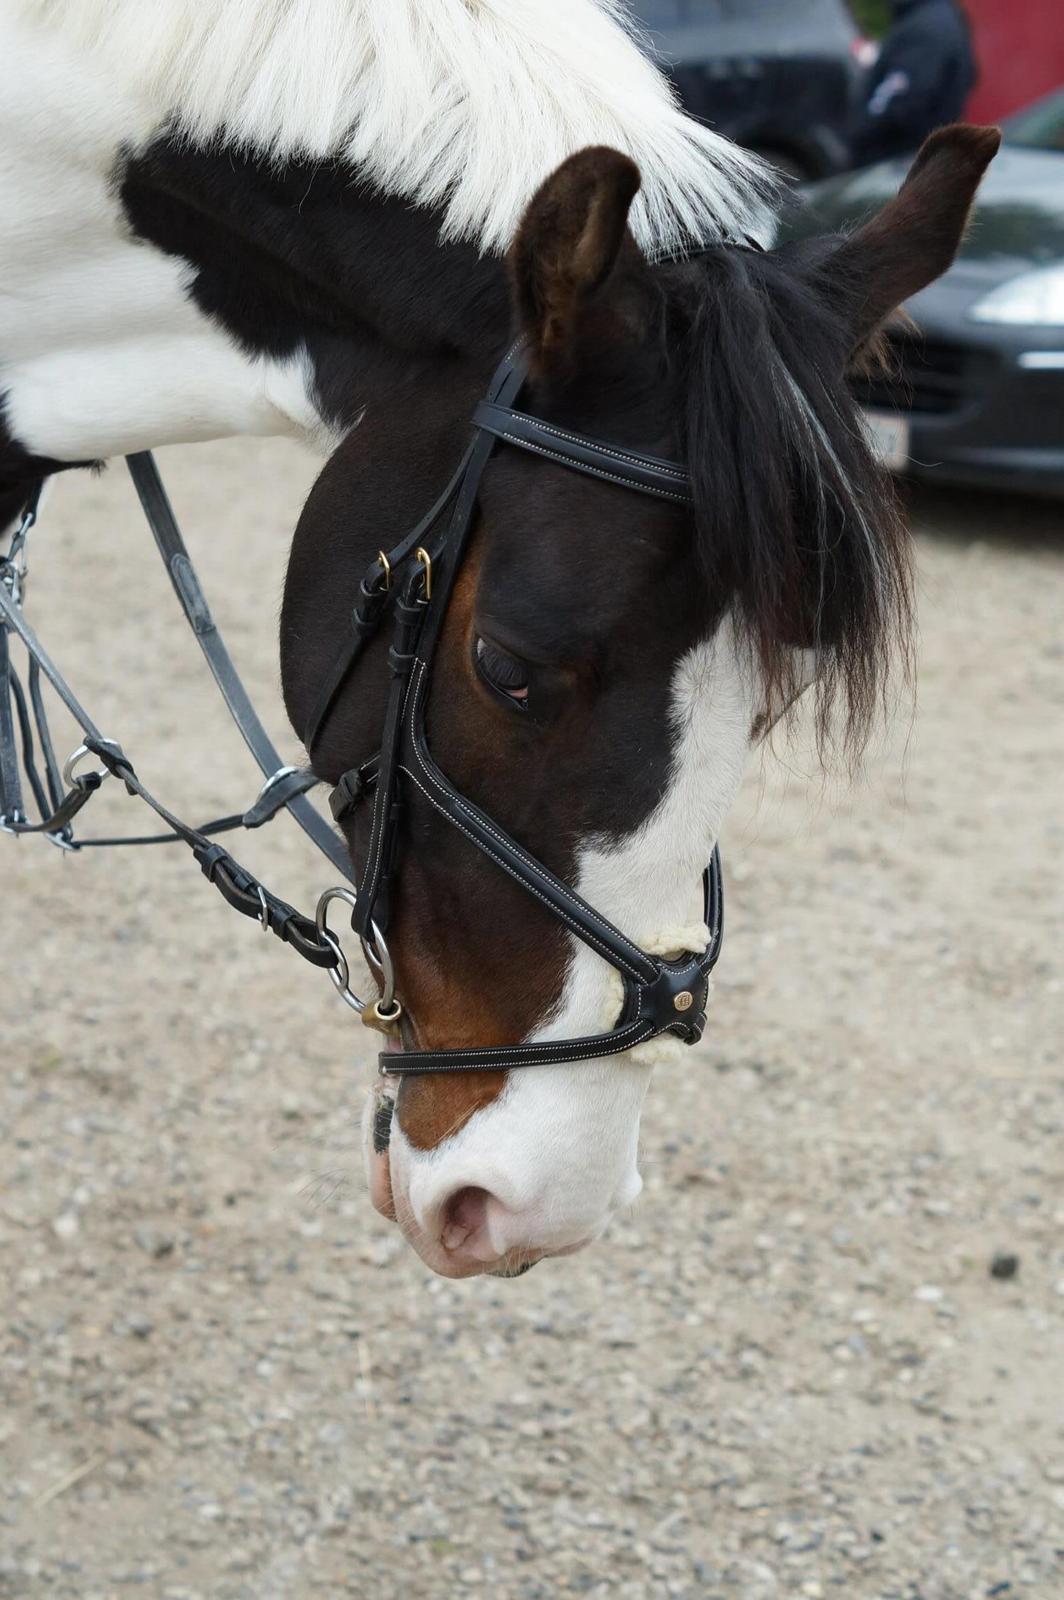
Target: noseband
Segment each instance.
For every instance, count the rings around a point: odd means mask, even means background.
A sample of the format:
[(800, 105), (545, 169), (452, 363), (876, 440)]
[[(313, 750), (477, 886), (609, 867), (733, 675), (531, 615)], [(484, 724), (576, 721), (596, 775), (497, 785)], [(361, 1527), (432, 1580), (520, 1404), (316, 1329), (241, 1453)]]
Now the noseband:
[[(380, 929), (387, 929), (390, 882), (397, 867), (400, 818), (404, 795), (416, 790), (429, 805), (618, 972), (623, 980), (624, 1005), (618, 1022), (611, 1031), (564, 1041), (380, 1054), (380, 1072), (387, 1076), (494, 1070), (586, 1060), (622, 1053), (666, 1032), (692, 1045), (703, 1035), (710, 974), (718, 958), (723, 936), (723, 891), (719, 852), (715, 844), (704, 878), (704, 917), (710, 934), (706, 950), (671, 961), (649, 954), (630, 940), (456, 789), (432, 758), (426, 738), (425, 714), (434, 656), (454, 582), (463, 561), (475, 515), (481, 478), (499, 442), (533, 453), (581, 473), (678, 504), (691, 503), (689, 480), (684, 466), (573, 433), (513, 408), (527, 376), (525, 363), (515, 349), (502, 361), (473, 417), (474, 436), (447, 487), (414, 529), (390, 552), (382, 552), (364, 576), (352, 617), (353, 635), (336, 658), (307, 730), (305, 744), (311, 754), (343, 685), (390, 611), (393, 633), (388, 658), (391, 678), (379, 754), (340, 777), (329, 802), (338, 824), (372, 796), (372, 823), (366, 860), (353, 902), (352, 923), (373, 961), (387, 960)], [(397, 1023), (401, 1009), (389, 994), (363, 1013), (365, 1021), (387, 1031)]]

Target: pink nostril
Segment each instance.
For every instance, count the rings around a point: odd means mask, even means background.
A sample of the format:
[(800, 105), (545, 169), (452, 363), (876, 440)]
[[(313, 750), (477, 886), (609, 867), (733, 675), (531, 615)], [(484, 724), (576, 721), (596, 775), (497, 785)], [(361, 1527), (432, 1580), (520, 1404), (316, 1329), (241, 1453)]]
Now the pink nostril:
[(452, 1251), (459, 1249), (477, 1236), (486, 1225), (488, 1204), (491, 1198), (487, 1191), (478, 1187), (468, 1186), (457, 1191), (448, 1201), (443, 1209), (441, 1236), (445, 1248)]

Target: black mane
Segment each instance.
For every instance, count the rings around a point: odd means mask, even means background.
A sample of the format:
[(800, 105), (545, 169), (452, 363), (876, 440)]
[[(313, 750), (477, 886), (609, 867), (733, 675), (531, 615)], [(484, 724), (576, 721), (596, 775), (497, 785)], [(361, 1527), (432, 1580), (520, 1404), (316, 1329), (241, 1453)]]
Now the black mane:
[(768, 254), (722, 246), (674, 268), (668, 291), (670, 313), (678, 323), (669, 344), (678, 352), (685, 453), (693, 483), (699, 557), (712, 593), (729, 596), (777, 705), (789, 704), (800, 687), (795, 645), (817, 651), (817, 726), (822, 742), (829, 737), (836, 700), (844, 706), (843, 740), (852, 755), (859, 751), (883, 692), (894, 652), (908, 665), (911, 628), (911, 579), (908, 537), (891, 483), (872, 455), (844, 376), (851, 359), (847, 330), (816, 285), (816, 266), (787, 249)]

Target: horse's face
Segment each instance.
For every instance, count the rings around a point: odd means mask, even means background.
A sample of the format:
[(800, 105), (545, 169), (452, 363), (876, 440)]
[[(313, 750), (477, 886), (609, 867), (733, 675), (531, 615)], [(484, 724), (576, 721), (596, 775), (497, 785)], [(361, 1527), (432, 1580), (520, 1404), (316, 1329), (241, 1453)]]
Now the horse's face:
[[(433, 674), (427, 721), (429, 745), (452, 782), (624, 932), (654, 954), (704, 948), (702, 873), (741, 776), (758, 712), (755, 678), (712, 613), (684, 514), (514, 451), (498, 453), (484, 478), (479, 529), (452, 598)], [(621, 1058), (515, 1071), (406, 1080), (399, 1091), (389, 1150), (369, 1157), (374, 1197), (383, 1210), (392, 1206), (426, 1258), (442, 1271), (467, 1273), (491, 1268), (511, 1253), (574, 1248), (600, 1234), (610, 1213), (640, 1192), (636, 1150), (640, 1108), (652, 1061), (683, 1047), (673, 1039)], [(620, 975), (452, 828), (415, 804), (409, 824), (393, 924), (409, 1043), (433, 1047), (580, 1037), (612, 1028), (621, 1011)], [(574, 426), (576, 410), (548, 405), (542, 384), (530, 396), (528, 408)], [(619, 416), (606, 419), (605, 437), (624, 443), (656, 436), (623, 427)]]
[[(533, 201), (510, 258), (517, 316), (533, 362), (522, 405), (544, 419), (625, 447), (689, 459), (695, 483), (695, 512), (589, 479), (519, 451), (497, 451), (482, 481), (478, 519), (434, 659), (426, 729), (433, 756), (452, 782), (635, 942), (658, 955), (703, 948), (702, 873), (753, 746), (815, 662), (825, 685), (841, 687), (856, 720), (867, 710), (892, 628), (904, 622), (905, 566), (896, 520), (855, 425), (843, 378), (847, 357), (889, 310), (948, 263), (990, 146), (971, 135), (930, 151), (895, 207), (850, 241), (765, 257), (725, 248), (693, 264), (648, 267), (624, 227), (638, 174), (615, 152), (589, 151), (565, 164)], [(511, 1071), (404, 1078), (394, 1102), (368, 1104), (363, 1132), (372, 1198), (440, 1273), (513, 1272), (544, 1255), (570, 1252), (600, 1235), (613, 1212), (639, 1194), (638, 1118), (652, 1065), (684, 1051), (667, 1037), (616, 1058)], [(622, 1005), (618, 974), (448, 824), (410, 783), (388, 938), (396, 963), (405, 1048), (439, 1048), (580, 1037), (612, 1028)], [(382, 669), (370, 662), (356, 674), (315, 765), (328, 778), (372, 753), (380, 734)], [(291, 625), (293, 581), (306, 585), (323, 501), (313, 497), (299, 534), (286, 603), (285, 690), (298, 727), (321, 680), (306, 681), (306, 625)], [(357, 507), (359, 483), (343, 457), (328, 470), (329, 504)], [(370, 817), (357, 813), (347, 828), (356, 866), (364, 859)]]

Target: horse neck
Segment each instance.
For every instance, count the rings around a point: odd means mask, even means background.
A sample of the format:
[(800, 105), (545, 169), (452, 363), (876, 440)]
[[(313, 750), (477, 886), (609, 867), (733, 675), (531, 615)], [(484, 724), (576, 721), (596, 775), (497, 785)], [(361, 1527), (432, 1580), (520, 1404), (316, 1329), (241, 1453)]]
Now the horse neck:
[(468, 358), (486, 363), (505, 339), (509, 315), (504, 276), (498, 259), (482, 256), (469, 244), (440, 240), (441, 214), (370, 190), (350, 167), (331, 161), (291, 160), (279, 165), (245, 151), (192, 149), (185, 142), (163, 137), (127, 165), (119, 193), (123, 209), (138, 237), (193, 264), (192, 301), (260, 360), (301, 366), (306, 392), (331, 445), (360, 417), (371, 389), (417, 362)]
[[(329, 451), (350, 428), (380, 385), (401, 379), (413, 364), (469, 358), (485, 371), (507, 335), (508, 309), (502, 265), (466, 244), (440, 242), (440, 214), (371, 192), (353, 168), (330, 161), (273, 163), (222, 144), (199, 150), (183, 140), (158, 137), (130, 158), (117, 159), (112, 116), (101, 106), (98, 128), (84, 111), (57, 153), (79, 149), (85, 170), (71, 163), (62, 192), (69, 203), (51, 213), (33, 200), (34, 185), (56, 174), (36, 171), (34, 145), (5, 115), (0, 124), (25, 145), (24, 182), (10, 198), (23, 201), (34, 227), (16, 228), (5, 248), (5, 275), (13, 287), (10, 318), (0, 309), (0, 355), (5, 403), (0, 420), (0, 486), (72, 463), (164, 445), (244, 434), (296, 436)], [(34, 56), (24, 62), (32, 87)], [(23, 277), (34, 293), (18, 294)]]

